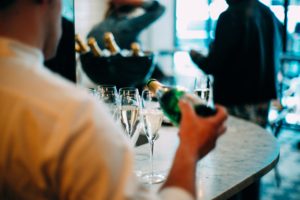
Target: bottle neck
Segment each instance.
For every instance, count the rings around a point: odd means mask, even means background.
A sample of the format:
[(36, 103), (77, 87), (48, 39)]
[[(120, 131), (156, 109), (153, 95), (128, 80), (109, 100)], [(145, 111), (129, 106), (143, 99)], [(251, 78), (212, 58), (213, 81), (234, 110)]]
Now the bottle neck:
[(81, 53), (81, 49), (79, 45), (76, 43), (75, 44), (75, 52), (80, 53)]
[(80, 37), (79, 35), (75, 35), (75, 40), (78, 46), (77, 47), (78, 52), (79, 52), (83, 54), (88, 52), (88, 48), (84, 43)]
[(163, 88), (163, 85), (159, 82), (153, 79), (154, 80), (150, 80), (147, 84), (148, 89), (152, 92), (157, 93), (157, 91)]
[(88, 40), (88, 44), (91, 50), (94, 55), (94, 56), (99, 57), (103, 56), (102, 55), (102, 52), (97, 43), (96, 39), (94, 37), (90, 37)]
[(101, 52), (99, 48), (96, 47), (98, 46), (95, 46), (91, 45), (90, 47), (94, 56), (99, 57), (101, 57)]
[(133, 56), (140, 56), (140, 53), (138, 49), (134, 49), (132, 50), (133, 54), (132, 52)]
[(158, 98), (161, 98), (159, 97), (163, 96), (163, 94), (171, 89), (171, 87), (166, 86), (157, 81), (158, 80), (153, 79), (151, 80), (147, 83), (147, 85), (148, 89), (152, 92), (155, 93)]
[(131, 45), (132, 55), (135, 56), (142, 56), (142, 52), (139, 44), (135, 42), (134, 41)]
[(110, 51), (114, 54), (118, 53), (120, 50), (121, 49), (117, 46), (115, 41), (111, 41), (109, 45), (109, 47)]
[(112, 33), (109, 32), (105, 33), (104, 38), (104, 39), (106, 46), (106, 47), (112, 54), (116, 54), (121, 51), (120, 50), (120, 49), (116, 42)]
[(101, 49), (99, 47), (95, 41), (89, 41), (89, 43), (88, 44), (94, 56), (99, 57), (101, 57), (102, 53)]

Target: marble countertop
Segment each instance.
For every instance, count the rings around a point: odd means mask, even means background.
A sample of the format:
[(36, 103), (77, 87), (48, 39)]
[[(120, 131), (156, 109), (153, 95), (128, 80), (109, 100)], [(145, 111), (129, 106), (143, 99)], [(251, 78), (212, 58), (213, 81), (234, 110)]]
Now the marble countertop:
[[(243, 189), (267, 173), (277, 164), (279, 157), (279, 146), (275, 138), (265, 130), (256, 125), (234, 117), (230, 117), (228, 121), (228, 130), (218, 141), (215, 149), (206, 156), (205, 158), (198, 162), (197, 177), (198, 199), (227, 199)], [(155, 171), (167, 174), (169, 170), (179, 141), (177, 135), (178, 129), (175, 127), (162, 127), (159, 132), (160, 136), (155, 143), (154, 150), (154, 165)], [(135, 171), (150, 172), (151, 166), (148, 160), (149, 156), (149, 144), (145, 144), (135, 148), (136, 158)], [(155, 191), (161, 186), (159, 184), (148, 186)]]

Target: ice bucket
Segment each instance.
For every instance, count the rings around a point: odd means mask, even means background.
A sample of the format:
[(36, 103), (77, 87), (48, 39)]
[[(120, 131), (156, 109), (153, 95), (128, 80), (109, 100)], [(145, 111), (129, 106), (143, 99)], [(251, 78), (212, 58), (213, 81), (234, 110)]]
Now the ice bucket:
[(91, 52), (84, 54), (83, 53), (80, 57), (82, 68), (86, 74), (94, 83), (99, 84), (112, 84), (118, 87), (129, 87), (127, 86), (137, 87), (145, 84), (152, 74), (154, 67), (154, 61), (155, 55), (151, 52), (145, 52), (143, 56), (121, 56), (120, 54), (112, 56), (106, 57), (95, 57)]

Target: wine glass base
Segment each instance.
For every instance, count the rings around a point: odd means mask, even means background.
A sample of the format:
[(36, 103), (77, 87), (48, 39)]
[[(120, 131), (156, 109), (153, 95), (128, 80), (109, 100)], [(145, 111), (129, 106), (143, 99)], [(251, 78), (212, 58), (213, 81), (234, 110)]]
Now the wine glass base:
[(141, 176), (141, 180), (143, 183), (150, 184), (155, 184), (163, 182), (166, 178), (164, 175), (160, 174), (152, 173), (154, 174), (150, 173), (146, 173), (148, 174), (143, 174), (145, 175)]

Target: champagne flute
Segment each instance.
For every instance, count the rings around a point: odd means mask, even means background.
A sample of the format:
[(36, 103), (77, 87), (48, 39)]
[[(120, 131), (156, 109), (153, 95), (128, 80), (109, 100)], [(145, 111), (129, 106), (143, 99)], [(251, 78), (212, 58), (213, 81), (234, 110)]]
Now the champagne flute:
[(133, 143), (137, 142), (132, 140), (137, 140), (137, 138), (135, 134), (140, 133), (137, 131), (140, 119), (140, 98), (138, 90), (135, 88), (130, 87), (126, 87), (124, 88), (120, 88), (119, 92), (121, 109), (120, 107), (120, 118), (121, 124), (125, 131), (128, 137), (131, 139), (132, 143)]
[(151, 184), (159, 183), (165, 180), (165, 176), (161, 174), (155, 173), (154, 174), (153, 163), (154, 141), (157, 139), (158, 135), (158, 130), (160, 129), (163, 119), (163, 114), (161, 109), (160, 108), (157, 98), (156, 99), (153, 93), (152, 93), (148, 90), (144, 90), (142, 93), (142, 112), (141, 112), (144, 131), (147, 137), (148, 141), (150, 145), (150, 156), (151, 172), (147, 173), (142, 176), (142, 181), (146, 183)]
[(198, 78), (198, 77), (195, 78), (194, 89), (194, 93), (199, 97), (206, 102), (206, 105), (212, 107), (213, 107), (213, 76), (211, 75), (204, 75)]
[(99, 85), (97, 88), (97, 89), (100, 101), (101, 100), (108, 106), (111, 113), (115, 121), (119, 120), (118, 119), (119, 103), (119, 97), (117, 91), (117, 89), (115, 85)]

